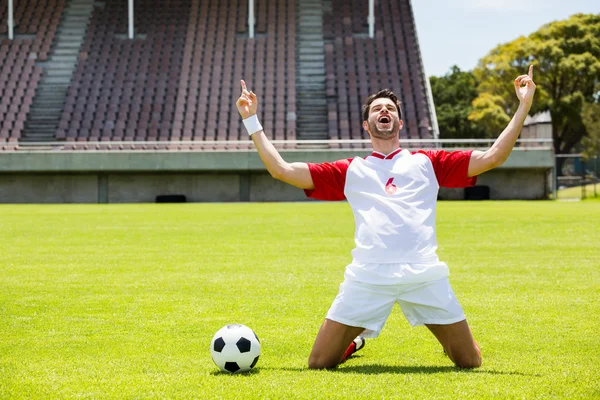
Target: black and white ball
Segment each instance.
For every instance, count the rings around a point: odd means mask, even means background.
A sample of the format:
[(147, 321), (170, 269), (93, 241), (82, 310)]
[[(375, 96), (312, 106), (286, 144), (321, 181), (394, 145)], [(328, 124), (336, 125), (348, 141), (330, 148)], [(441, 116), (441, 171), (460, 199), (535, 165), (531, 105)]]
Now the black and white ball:
[(257, 336), (252, 329), (244, 325), (238, 324), (230, 324), (220, 329), (213, 337), (210, 350), (212, 358), (215, 363), (222, 371), (232, 373), (237, 373), (250, 371), (257, 363), (259, 358), (261, 345)]

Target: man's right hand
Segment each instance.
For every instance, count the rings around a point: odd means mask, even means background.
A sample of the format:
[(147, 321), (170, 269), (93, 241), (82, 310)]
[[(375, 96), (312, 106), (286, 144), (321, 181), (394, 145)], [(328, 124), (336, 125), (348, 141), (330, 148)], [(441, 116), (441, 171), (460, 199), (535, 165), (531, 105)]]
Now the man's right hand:
[(241, 84), (242, 92), (239, 98), (236, 103), (237, 108), (242, 118), (245, 119), (257, 113), (258, 104), (257, 97), (252, 91), (248, 91), (244, 80), (241, 80)]

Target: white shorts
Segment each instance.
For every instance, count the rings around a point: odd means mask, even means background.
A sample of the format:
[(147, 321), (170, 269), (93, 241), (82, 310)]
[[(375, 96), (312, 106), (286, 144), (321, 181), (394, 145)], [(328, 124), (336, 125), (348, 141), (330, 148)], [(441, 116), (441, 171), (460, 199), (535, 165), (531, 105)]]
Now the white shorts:
[(410, 284), (384, 285), (374, 285), (362, 283), (346, 279), (340, 286), (339, 292), (327, 314), (326, 318), (349, 326), (364, 327), (363, 336), (369, 338), (377, 337), (382, 329), (395, 303), (399, 304), (406, 318), (412, 326), (431, 324), (445, 325), (455, 323), (466, 319), (463, 311), (447, 278), (426, 282)]

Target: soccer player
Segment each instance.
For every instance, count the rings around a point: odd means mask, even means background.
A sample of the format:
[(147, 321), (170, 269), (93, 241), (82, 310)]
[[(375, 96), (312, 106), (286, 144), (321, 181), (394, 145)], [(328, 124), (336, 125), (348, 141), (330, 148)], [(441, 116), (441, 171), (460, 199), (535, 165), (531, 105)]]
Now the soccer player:
[(440, 186), (458, 188), (474, 185), (477, 176), (504, 163), (511, 152), (532, 104), (536, 87), (532, 79), (533, 67), (530, 66), (528, 74), (517, 77), (513, 83), (520, 104), (513, 118), (491, 147), (485, 151), (453, 151), (435, 150), (410, 152), (400, 147), (399, 132), (403, 126), (400, 101), (392, 91), (384, 90), (368, 97), (363, 107), (363, 127), (370, 135), (373, 151), (370, 155), (326, 163), (287, 163), (267, 138), (256, 116), (258, 105), (257, 96), (241, 81), (242, 92), (236, 104), (245, 125), (266, 168), (274, 178), (305, 190), (307, 197), (323, 200), (347, 200), (352, 209), (356, 223), (355, 238), (356, 247), (352, 252), (353, 261), (346, 267), (343, 283), (316, 337), (308, 362), (309, 368), (318, 369), (335, 367), (364, 345), (364, 338), (377, 337), (384, 325), (394, 304), (399, 303), (406, 318), (412, 326), (425, 325), (439, 341), (448, 357), (459, 367), (472, 368), (480, 366), (482, 361), (480, 350), (474, 339), (462, 309), (449, 283), (447, 265), (438, 259), (435, 226), (437, 193)]

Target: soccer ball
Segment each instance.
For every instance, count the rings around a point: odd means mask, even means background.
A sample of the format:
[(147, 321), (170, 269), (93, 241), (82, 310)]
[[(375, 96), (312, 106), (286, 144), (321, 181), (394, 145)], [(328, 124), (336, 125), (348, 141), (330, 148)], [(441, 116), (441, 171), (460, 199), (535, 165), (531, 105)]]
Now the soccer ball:
[(212, 340), (210, 350), (212, 358), (215, 363), (222, 371), (232, 373), (237, 373), (250, 371), (257, 363), (259, 358), (261, 345), (258, 338), (252, 329), (244, 325), (238, 324), (229, 324), (217, 331)]

